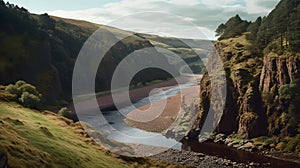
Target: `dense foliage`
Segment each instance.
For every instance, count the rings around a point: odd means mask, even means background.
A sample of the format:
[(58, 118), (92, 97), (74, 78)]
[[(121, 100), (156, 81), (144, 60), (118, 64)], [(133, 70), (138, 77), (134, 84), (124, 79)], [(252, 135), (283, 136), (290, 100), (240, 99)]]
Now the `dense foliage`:
[(247, 32), (249, 32), (248, 37), (249, 40), (253, 41), (256, 46), (255, 47), (266, 52), (272, 52), (281, 53), (285, 51), (297, 52), (300, 51), (300, 0), (281, 0), (279, 4), (276, 7), (268, 16), (263, 18), (259, 17), (255, 22), (248, 22), (240, 19), (238, 15), (228, 20), (226, 24), (222, 24), (217, 28), (216, 33), (220, 40), (235, 37)]
[(239, 36), (246, 31), (249, 24), (248, 22), (241, 19), (239, 15), (236, 15), (228, 20), (225, 24), (221, 24), (216, 30), (217, 36), (220, 36), (219, 40)]
[(279, 90), (279, 95), (281, 102), (282, 103), (285, 108), (286, 106), (285, 112), (286, 116), (285, 117), (285, 121), (287, 125), (287, 131), (291, 133), (295, 132), (296, 128), (298, 127), (298, 123), (300, 123), (300, 112), (299, 114), (300, 108), (300, 103), (299, 105), (300, 99), (300, 80), (298, 79), (289, 84), (283, 85)]

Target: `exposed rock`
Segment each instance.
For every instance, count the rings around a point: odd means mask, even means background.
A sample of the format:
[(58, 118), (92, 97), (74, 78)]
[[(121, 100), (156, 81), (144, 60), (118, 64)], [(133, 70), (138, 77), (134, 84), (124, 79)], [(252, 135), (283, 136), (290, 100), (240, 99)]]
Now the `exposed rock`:
[(243, 145), (236, 149), (240, 150), (253, 151), (253, 149), (256, 147), (252, 144), (254, 143), (248, 142), (247, 143)]
[(173, 125), (163, 132), (163, 136), (164, 135), (168, 138), (173, 138), (179, 141), (183, 138), (185, 137), (196, 138), (198, 134), (199, 133), (194, 132), (190, 132), (189, 130), (193, 123), (191, 122), (195, 120), (192, 119), (192, 117), (196, 115), (199, 110), (199, 105), (198, 100), (194, 100), (188, 107), (182, 100), (181, 109)]
[[(283, 103), (279, 101), (278, 91), (280, 87), (286, 84), (290, 84), (294, 80), (300, 78), (300, 56), (296, 54), (287, 54), (279, 55), (272, 53), (260, 57), (250, 51), (247, 47), (251, 45), (244, 36), (226, 40), (220, 41), (215, 44), (216, 51), (220, 56), (224, 63), (224, 68), (226, 72), (227, 86), (227, 91), (225, 107), (222, 117), (217, 127), (216, 132), (228, 135), (236, 132), (239, 138), (249, 138), (282, 133), (285, 128), (286, 130), (287, 123), (280, 122), (279, 119), (283, 112), (287, 110)], [(209, 111), (211, 101), (211, 89), (210, 76), (205, 72), (200, 84), (201, 89), (200, 98), (200, 111), (198, 115), (197, 122), (194, 126), (194, 130), (201, 130), (204, 122)], [(242, 45), (245, 47), (236, 48), (236, 42), (247, 41)], [(227, 140), (223, 141), (227, 144), (231, 143)], [(268, 104), (268, 101), (272, 101), (271, 105)]]
[[(160, 154), (153, 156), (149, 158), (155, 160), (162, 162), (168, 162), (177, 163), (181, 165), (188, 166), (190, 166), (200, 168), (221, 168), (225, 167), (225, 168), (233, 167), (240, 168), (247, 167), (251, 166), (246, 164), (234, 162), (230, 160), (221, 158), (215, 156), (211, 156), (205, 155), (201, 153), (197, 153), (188, 151), (181, 151), (173, 150), (169, 150), (164, 152)], [(254, 163), (255, 165), (259, 165), (260, 164)]]
[(224, 134), (217, 134), (215, 137), (214, 142), (217, 143), (221, 144), (225, 143), (226, 135)]
[(283, 128), (284, 129), (285, 125), (279, 124), (278, 120), (283, 113), (287, 111), (286, 106), (279, 100), (278, 91), (282, 85), (290, 84), (294, 80), (300, 78), (300, 56), (296, 54), (289, 54), (279, 55), (271, 53), (264, 57), (264, 62), (260, 79), (260, 83), (259, 88), (261, 92), (264, 99), (264, 103), (266, 108), (265, 112), (268, 118), (268, 134), (279, 134)]

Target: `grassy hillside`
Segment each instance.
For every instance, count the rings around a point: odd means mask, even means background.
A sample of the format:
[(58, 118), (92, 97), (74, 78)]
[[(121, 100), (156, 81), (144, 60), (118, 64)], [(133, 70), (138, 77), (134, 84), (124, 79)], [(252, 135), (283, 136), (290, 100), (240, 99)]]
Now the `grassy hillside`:
[(15, 103), (0, 102), (0, 123), (1, 127), (0, 144), (0, 151), (8, 154), (9, 164), (12, 167), (91, 167), (126, 167), (124, 163), (120, 160), (109, 156), (101, 149), (90, 140), (84, 137), (79, 135), (80, 131), (80, 127), (76, 126), (76, 124), (70, 124), (71, 122), (50, 112), (45, 112), (43, 113), (29, 109), (24, 108)]
[[(85, 42), (101, 25), (79, 20), (75, 20), (56, 17), (45, 14), (40, 15), (32, 14), (27, 10), (12, 4), (6, 4), (1, 0), (0, 3), (0, 17), (2, 26), (0, 28), (0, 45), (3, 46), (0, 50), (0, 83), (5, 84), (14, 83), (19, 80), (24, 80), (35, 85), (44, 96), (44, 100), (47, 105), (64, 105), (64, 100), (71, 100), (72, 73), (79, 52)], [(109, 41), (113, 38), (117, 39), (122, 36), (130, 36), (114, 45), (106, 55), (99, 67), (96, 79), (96, 92), (110, 90), (111, 77), (114, 71), (120, 61), (134, 51), (155, 46), (162, 47), (175, 53), (185, 60), (194, 72), (201, 73), (203, 68), (203, 63), (197, 56), (206, 57), (210, 42), (206, 41), (189, 40), (185, 39), (193, 48), (197, 48), (197, 54), (179, 39), (134, 33), (133, 35), (127, 31), (111, 27), (108, 27), (110, 31), (103, 37), (103, 41)], [(141, 72), (132, 81), (132, 85), (136, 85), (140, 83), (147, 83), (157, 80), (165, 80), (170, 78), (169, 74), (157, 69), (152, 68)], [(163, 62), (174, 62), (174, 58), (170, 57), (167, 59), (162, 59)], [(157, 52), (151, 54), (161, 54)], [(182, 66), (179, 62), (177, 65)]]
[(155, 163), (146, 159), (140, 158), (132, 158), (129, 163), (112, 154), (101, 149), (92, 139), (88, 138), (79, 123), (74, 123), (71, 121), (48, 111), (41, 112), (23, 107), (17, 103), (0, 101), (0, 152), (8, 155), (8, 165), (13, 168), (24, 167), (39, 167), (69, 167), (73, 168), (100, 167), (121, 168), (126, 167), (178, 167), (173, 165), (160, 163)]
[[(164, 37), (155, 35), (143, 34), (137, 34), (137, 36), (139, 36), (149, 40), (154, 46), (158, 47), (163, 48), (174, 53), (184, 60), (189, 66), (194, 73), (203, 73), (205, 70), (204, 66), (204, 62), (207, 61), (207, 55), (211, 50), (213, 46), (212, 42), (207, 40), (187, 39), (182, 39), (171, 37)], [(171, 55), (168, 59), (172, 62), (179, 62), (175, 60), (174, 60), (173, 56)]]
[[(52, 17), (46, 14), (38, 15), (29, 13), (26, 9), (10, 4), (6, 4), (0, 0), (0, 17), (2, 26), (0, 28), (0, 45), (3, 46), (0, 50), (0, 82), (4, 84), (13, 83), (21, 79), (26, 81), (35, 85), (44, 96), (46, 104), (52, 105), (55, 104), (61, 104), (61, 99), (70, 100), (71, 96), (71, 84), (74, 65), (80, 50), (85, 42), (100, 25), (82, 21)], [(111, 49), (105, 56), (99, 68), (96, 80), (96, 91), (102, 91), (110, 89), (111, 78), (115, 68), (121, 60), (134, 51), (147, 47), (153, 47), (149, 41), (133, 35), (121, 41), (111, 48)], [(159, 79), (165, 80), (170, 77), (169, 74), (152, 69), (145, 73), (139, 78), (134, 78), (133, 83), (146, 82)], [(115, 28), (111, 28), (112, 32), (107, 32), (107, 36), (102, 41), (108, 41), (112, 38), (116, 38), (120, 34), (126, 34), (127, 32)], [(161, 61), (167, 61), (166, 59)]]

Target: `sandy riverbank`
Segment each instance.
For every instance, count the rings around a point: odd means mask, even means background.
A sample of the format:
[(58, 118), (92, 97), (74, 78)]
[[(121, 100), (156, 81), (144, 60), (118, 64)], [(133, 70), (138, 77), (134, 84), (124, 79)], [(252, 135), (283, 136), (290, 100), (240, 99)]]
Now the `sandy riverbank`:
[[(79, 99), (83, 99), (78, 103), (77, 107), (83, 107), (84, 110), (77, 112), (83, 112), (91, 110), (100, 108), (102, 111), (106, 111), (111, 110), (115, 108), (115, 104), (112, 96), (109, 91), (106, 91), (102, 92), (96, 93), (96, 95), (104, 95), (102, 96), (97, 96), (97, 106), (95, 106), (92, 99), (91, 94), (83, 95), (78, 96)], [(167, 89), (171, 87), (175, 87), (177, 85), (177, 81), (174, 79), (167, 81), (136, 89), (135, 89), (129, 91), (129, 96), (131, 100), (131, 102), (134, 102), (146, 97), (148, 97), (152, 90), (157, 88), (162, 89)], [(181, 84), (186, 83), (188, 83), (192, 81), (198, 80), (201, 78), (201, 74), (196, 76), (183, 76), (177, 77), (177, 79)], [(122, 104), (122, 99), (123, 101), (128, 103), (127, 96), (124, 92), (118, 92), (120, 93), (115, 93), (115, 96), (119, 98), (119, 104)], [(70, 109), (75, 112), (74, 107), (74, 105), (70, 105), (69, 108)], [(127, 106), (125, 102), (124, 107)]]
[[(178, 94), (178, 95), (168, 98), (166, 101), (162, 101), (154, 102), (150, 105), (146, 105), (141, 107), (137, 110), (130, 112), (125, 120), (125, 123), (133, 127), (152, 132), (161, 132), (169, 128), (176, 119), (181, 109), (181, 106), (183, 103), (188, 105), (192, 103), (193, 100), (199, 97), (199, 86), (194, 86), (189, 88), (181, 90)], [(146, 120), (151, 119), (153, 118), (153, 120), (149, 121)]]

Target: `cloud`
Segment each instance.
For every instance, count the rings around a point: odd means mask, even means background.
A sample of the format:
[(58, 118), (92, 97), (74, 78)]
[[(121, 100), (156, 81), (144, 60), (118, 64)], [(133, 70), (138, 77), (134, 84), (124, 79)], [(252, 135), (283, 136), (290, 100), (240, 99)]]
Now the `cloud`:
[(248, 13), (257, 14), (267, 13), (275, 7), (275, 5), (281, 0), (253, 0), (251, 0), (246, 1), (246, 8)]
[[(214, 29), (221, 23), (225, 22), (229, 18), (239, 13), (243, 19), (255, 20), (258, 16), (267, 14), (276, 4), (280, 0), (204, 0), (121, 0), (118, 2), (108, 3), (100, 7), (83, 10), (64, 11), (60, 10), (47, 12), (52, 15), (70, 18), (85, 20), (102, 24), (108, 24), (123, 17), (137, 13), (153, 11), (167, 13), (179, 16), (182, 21), (191, 22), (197, 27), (202, 28), (211, 39), (214, 35)], [(162, 17), (166, 20), (165, 16), (157, 16), (147, 17), (148, 21), (162, 19)], [(188, 34), (181, 31), (183, 36)], [(127, 26), (118, 28), (129, 28)], [(149, 31), (147, 27), (144, 31)], [(139, 28), (141, 32), (143, 28)], [(174, 31), (169, 30), (170, 32)]]

